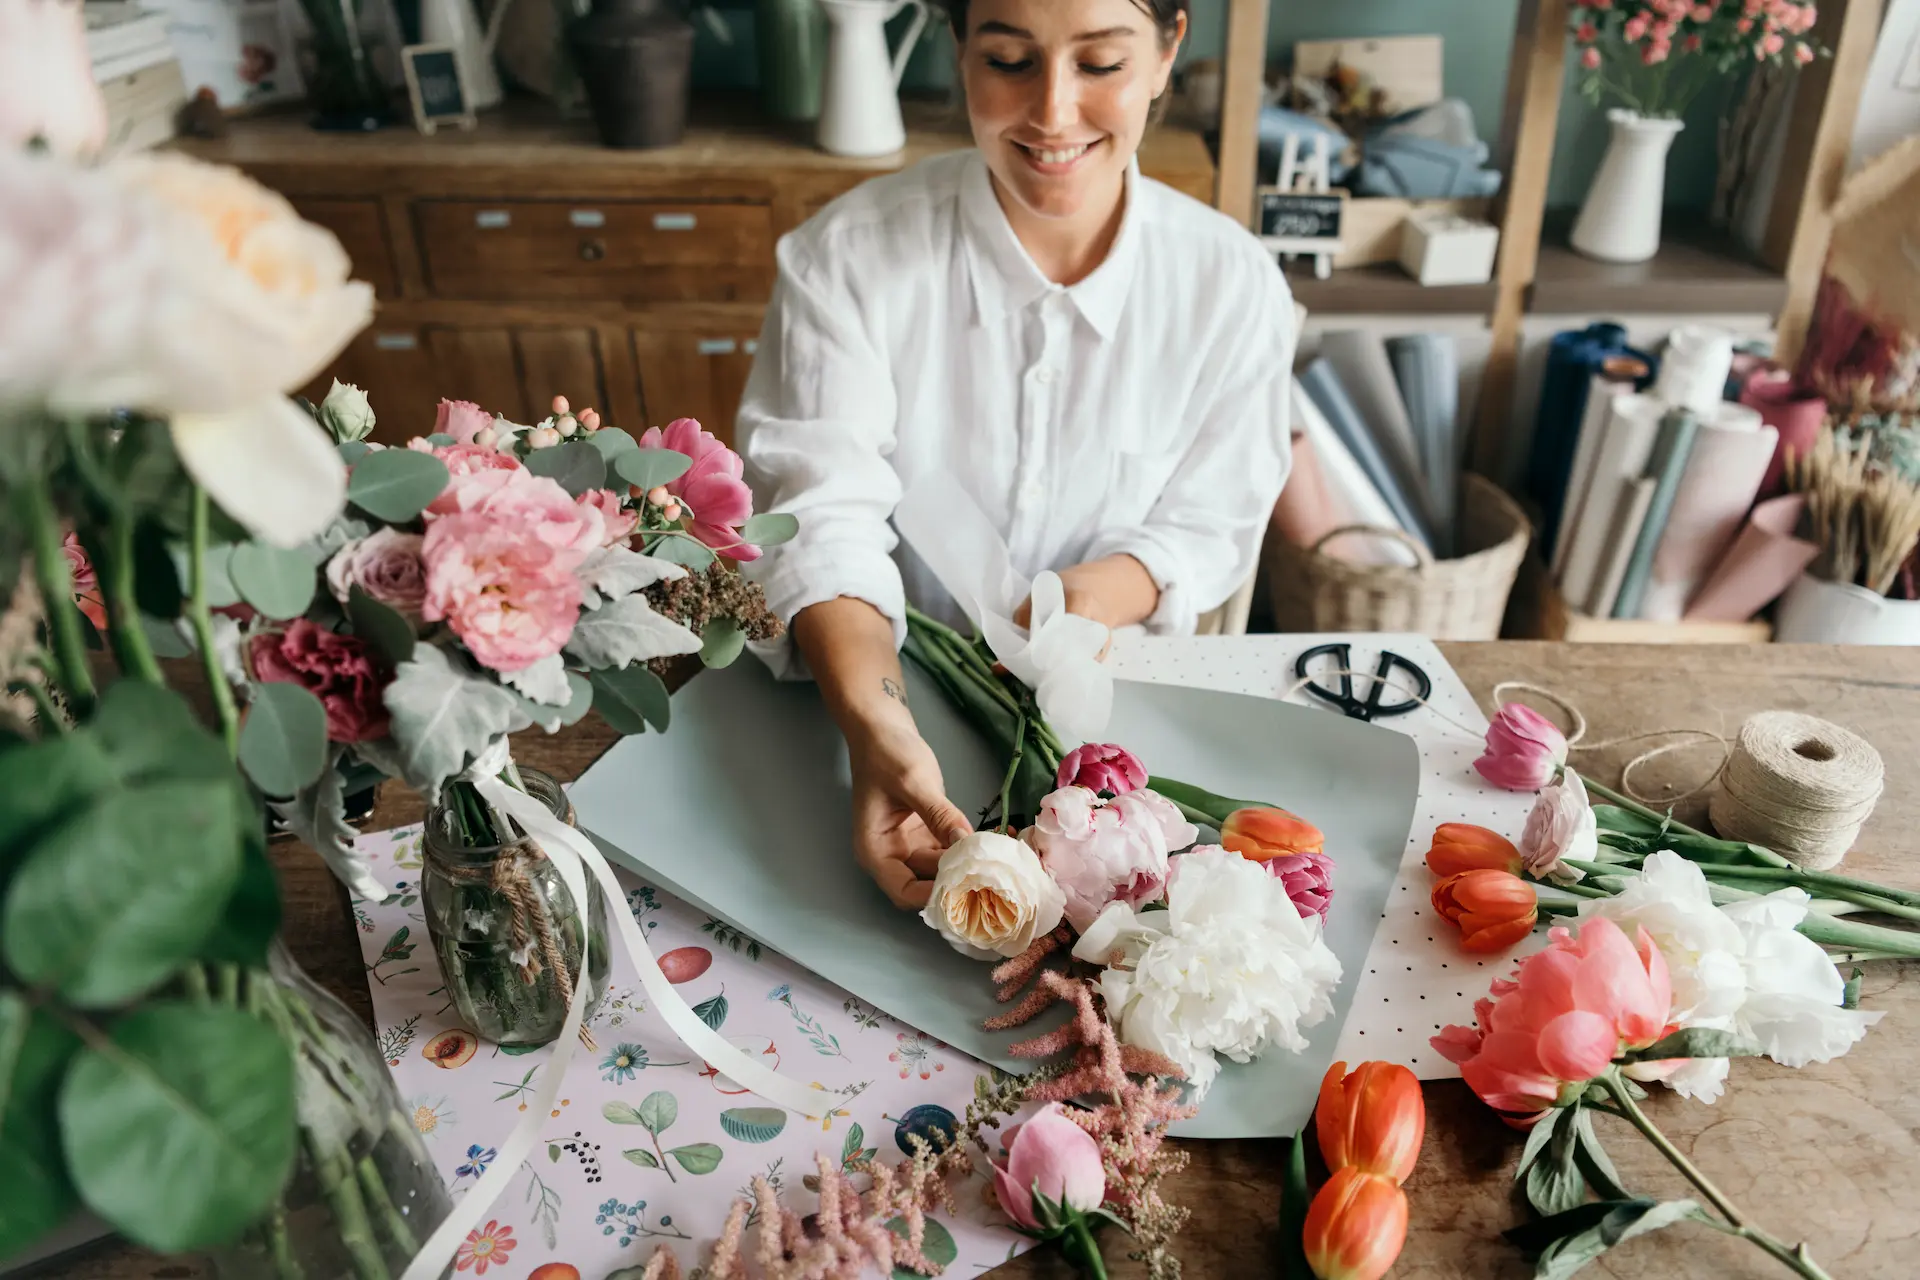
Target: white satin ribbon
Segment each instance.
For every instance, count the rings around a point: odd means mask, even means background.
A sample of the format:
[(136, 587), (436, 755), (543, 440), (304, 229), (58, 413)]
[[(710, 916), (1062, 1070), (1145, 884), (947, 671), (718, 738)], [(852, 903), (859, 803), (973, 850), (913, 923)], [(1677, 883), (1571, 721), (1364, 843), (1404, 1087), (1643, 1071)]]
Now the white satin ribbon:
[[(723, 1038), (699, 1018), (672, 987), (625, 903), (625, 894), (606, 859), (584, 834), (558, 820), (543, 804), (497, 780), (507, 758), (504, 740), (497, 751), (485, 753), (464, 775), (490, 804), (514, 819), (556, 867), (573, 901), (585, 908), (588, 898), (585, 875), (589, 870), (608, 898), (611, 916), (655, 1010), (687, 1047), (746, 1090), (808, 1119), (818, 1119), (830, 1109), (834, 1096), (818, 1086), (802, 1085), (776, 1073)], [(516, 1175), (529, 1153), (561, 1087), (576, 1048), (585, 1010), (590, 937), (583, 931), (579, 973), (562, 1030), (547, 1063), (536, 1096), (507, 1138), (499, 1144), (496, 1159), (410, 1262), (401, 1280), (436, 1280), (452, 1262), (457, 1249)]]
[[(950, 474), (930, 472), (905, 491), (892, 517), (898, 532), (970, 618), (1000, 663), (1034, 691), (1039, 708), (1062, 737), (1084, 743), (1099, 736), (1106, 728), (1112, 709), (1112, 675), (1100, 658), (1112, 636), (1108, 626), (1067, 612), (1060, 575), (1048, 569), (1029, 581), (1013, 568), (1006, 544), (985, 513)], [(1031, 597), (1030, 628), (1022, 629), (1012, 621), (1015, 611)]]

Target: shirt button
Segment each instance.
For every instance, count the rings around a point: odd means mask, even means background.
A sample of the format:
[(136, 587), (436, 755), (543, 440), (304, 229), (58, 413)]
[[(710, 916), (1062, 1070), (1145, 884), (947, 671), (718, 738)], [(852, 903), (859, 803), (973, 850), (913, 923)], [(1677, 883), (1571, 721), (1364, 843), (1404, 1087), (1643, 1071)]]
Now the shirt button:
[(1042, 384), (1050, 383), (1054, 377), (1054, 372), (1052, 368), (1043, 366), (1036, 371), (1035, 375), (1036, 381)]
[(1019, 492), (1019, 497), (1023, 502), (1034, 503), (1041, 501), (1044, 496), (1044, 488), (1038, 480), (1029, 480), (1023, 484)]

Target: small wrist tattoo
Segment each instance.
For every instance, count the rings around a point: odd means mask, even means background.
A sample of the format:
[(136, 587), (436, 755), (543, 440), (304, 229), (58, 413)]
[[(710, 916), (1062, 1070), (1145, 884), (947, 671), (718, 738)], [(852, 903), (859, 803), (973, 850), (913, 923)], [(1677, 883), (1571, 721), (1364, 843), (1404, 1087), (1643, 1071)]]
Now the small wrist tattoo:
[(881, 684), (883, 693), (887, 696), (899, 702), (904, 706), (909, 704), (905, 691), (901, 685), (888, 677), (883, 677)]

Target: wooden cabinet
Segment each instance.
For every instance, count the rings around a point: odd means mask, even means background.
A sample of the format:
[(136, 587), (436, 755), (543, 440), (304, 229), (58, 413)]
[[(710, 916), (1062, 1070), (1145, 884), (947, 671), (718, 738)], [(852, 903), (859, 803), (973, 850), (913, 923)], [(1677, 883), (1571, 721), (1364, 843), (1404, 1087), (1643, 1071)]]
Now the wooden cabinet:
[(385, 300), (399, 296), (398, 280), (379, 202), (371, 199), (339, 199), (296, 197), (290, 201), (301, 217), (332, 232), (342, 245), (353, 265), (355, 278), (372, 284), (377, 298)]
[(756, 345), (755, 330), (719, 326), (687, 327), (669, 324), (634, 328), (630, 336), (646, 426), (660, 426), (678, 417), (693, 417), (722, 441), (732, 445), (736, 410), (752, 366)]
[(375, 441), (391, 445), (404, 444), (407, 439), (430, 432), (443, 384), (422, 332), (416, 328), (377, 323), (357, 336), (331, 368), (314, 380), (302, 393), (317, 404), (323, 400), (334, 379), (353, 384), (367, 393), (376, 417)]

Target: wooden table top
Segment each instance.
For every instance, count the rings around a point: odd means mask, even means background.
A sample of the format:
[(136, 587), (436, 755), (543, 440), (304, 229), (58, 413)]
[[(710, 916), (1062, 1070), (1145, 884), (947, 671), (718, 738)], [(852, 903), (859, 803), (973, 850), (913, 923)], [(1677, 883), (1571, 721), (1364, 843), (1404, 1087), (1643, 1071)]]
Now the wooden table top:
[[(1688, 1103), (1658, 1088), (1648, 1108), (1658, 1125), (1757, 1223), (1788, 1241), (1803, 1239), (1835, 1280), (1906, 1280), (1920, 1273), (1913, 1238), (1920, 1230), (1920, 1095), (1911, 1085), (1920, 1037), (1920, 964), (1883, 961), (1866, 966), (1861, 1003), (1887, 1015), (1846, 1058), (1793, 1071), (1760, 1059), (1736, 1062), (1728, 1093), (1714, 1106)], [(1595, 742), (1661, 727), (1706, 727), (1731, 736), (1746, 716), (1764, 709), (1800, 710), (1847, 725), (1871, 740), (1888, 763), (1886, 793), (1843, 871), (1919, 888), (1920, 884), (1920, 650), (1799, 646), (1643, 647), (1500, 642), (1439, 646), (1483, 705), (1497, 680), (1518, 679), (1556, 688), (1584, 709)], [(1521, 1142), (1457, 1081), (1427, 1084), (1428, 1130), (1418, 1168), (1407, 1183), (1412, 1227), (1392, 1280), (1523, 1280), (1532, 1270), (1499, 1233), (1530, 1216), (1511, 1184)], [(1189, 1280), (1276, 1276), (1280, 1142), (1189, 1141), (1192, 1166), (1169, 1184), (1169, 1198), (1194, 1210), (1178, 1248)], [(311, 973), (371, 1022), (371, 1002), (344, 892), (314, 855), (296, 845), (275, 849), (287, 906), (287, 943)], [(1787, 1274), (1750, 1246), (1690, 1223), (1630, 1241), (1587, 1268), (1594, 1280), (1726, 1280)], [(52, 1272), (79, 1280), (189, 1280), (208, 1273), (191, 1263), (111, 1244)], [(1681, 1179), (1623, 1123), (1596, 1116), (1601, 1137), (1630, 1189), (1665, 1199), (1687, 1194)], [(566, 780), (578, 776), (613, 740), (592, 717), (557, 739), (535, 733), (516, 741), (516, 757)], [(1687, 789), (1715, 762), (1711, 753), (1676, 752), (1635, 773), (1637, 787)], [(1050, 1247), (990, 1272), (998, 1280), (1069, 1277), (1071, 1270)], [(418, 801), (388, 786), (373, 824), (378, 828), (419, 819)], [(1575, 757), (1582, 769), (1613, 783), (1632, 747)], [(1125, 1241), (1110, 1232), (1104, 1241), (1115, 1280), (1145, 1273), (1124, 1260)], [(1703, 801), (1682, 803), (1682, 819), (1704, 823)]]

